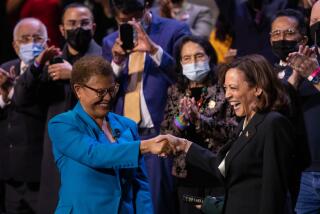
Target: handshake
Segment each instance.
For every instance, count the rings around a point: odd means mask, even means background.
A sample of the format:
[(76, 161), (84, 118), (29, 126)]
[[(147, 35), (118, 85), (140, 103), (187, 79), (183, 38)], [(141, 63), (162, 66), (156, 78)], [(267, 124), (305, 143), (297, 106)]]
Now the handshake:
[(192, 143), (192, 142), (182, 138), (179, 138), (169, 134), (165, 135), (160, 135), (156, 137), (146, 140), (141, 141), (140, 147), (141, 153), (150, 153), (159, 155), (161, 157), (165, 157), (172, 154), (174, 155), (178, 152), (187, 152), (187, 151)]

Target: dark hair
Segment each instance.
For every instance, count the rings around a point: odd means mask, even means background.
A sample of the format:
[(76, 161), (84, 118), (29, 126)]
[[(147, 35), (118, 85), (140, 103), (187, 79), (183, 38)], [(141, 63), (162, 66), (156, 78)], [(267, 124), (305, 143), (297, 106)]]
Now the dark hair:
[(274, 16), (272, 20), (272, 24), (277, 18), (282, 17), (288, 17), (292, 18), (296, 20), (298, 24), (297, 28), (301, 35), (303, 35), (303, 36), (307, 34), (307, 26), (303, 15), (300, 11), (292, 9), (285, 9), (277, 11), (277, 12)]
[(284, 87), (270, 63), (261, 55), (254, 54), (237, 58), (232, 62), (228, 64), (221, 65), (218, 70), (219, 70), (219, 82), (222, 86), (224, 83), (226, 74), (228, 70), (232, 68), (236, 68), (243, 72), (245, 76), (246, 80), (250, 87), (258, 87), (262, 89), (262, 93), (257, 99), (257, 103), (256, 110), (261, 112), (264, 111), (282, 111), (287, 108), (289, 103), (289, 99), (285, 91)]
[(64, 21), (64, 17), (67, 10), (73, 8), (84, 8), (88, 9), (89, 13), (90, 11), (92, 21), (94, 22), (94, 17), (92, 12), (90, 8), (87, 6), (83, 4), (75, 2), (76, 3), (71, 3), (65, 6), (62, 13), (61, 20), (62, 25)]
[(92, 76), (98, 75), (107, 76), (105, 77), (114, 76), (112, 68), (109, 62), (104, 59), (103, 57), (99, 56), (84, 56), (75, 62), (72, 69), (71, 79), (70, 81), (72, 86), (75, 84), (86, 84)]
[(184, 90), (186, 89), (189, 82), (189, 80), (182, 74), (181, 57), (181, 51), (184, 45), (188, 42), (192, 42), (200, 45), (204, 50), (206, 54), (210, 59), (209, 60), (209, 65), (211, 69), (211, 71), (208, 76), (209, 81), (213, 84), (216, 80), (215, 76), (215, 72), (214, 72), (217, 61), (217, 55), (213, 47), (207, 38), (198, 36), (190, 35), (182, 37), (175, 46), (174, 51), (175, 49), (175, 57), (177, 65), (177, 69), (178, 77), (177, 81), (179, 90)]
[(117, 12), (119, 12), (119, 11), (125, 14), (130, 14), (136, 12), (142, 12), (145, 8), (147, 4), (148, 1), (144, 0), (110, 0), (110, 5), (111, 11), (114, 16), (116, 16)]

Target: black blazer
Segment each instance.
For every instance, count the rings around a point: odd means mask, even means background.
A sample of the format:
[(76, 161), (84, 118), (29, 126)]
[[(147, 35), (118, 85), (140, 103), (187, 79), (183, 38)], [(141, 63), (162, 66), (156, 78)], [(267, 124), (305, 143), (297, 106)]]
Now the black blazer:
[[(0, 178), (3, 180), (13, 179), (17, 181), (32, 182), (40, 182), (40, 177), (43, 139), (46, 116), (46, 107), (40, 104), (38, 93), (39, 91), (39, 86), (34, 87), (30, 87), (23, 82), (30, 77), (26, 72), (17, 78), (14, 88), (14, 94), (11, 103), (2, 109), (0, 107)], [(3, 64), (0, 67), (7, 71), (14, 65), (16, 74), (20, 75), (20, 60), (16, 59)]]
[[(292, 172), (293, 152), (294, 143), (295, 139), (292, 126), (288, 120), (280, 114), (275, 112), (267, 113), (256, 113), (247, 126), (236, 140), (232, 140), (222, 148), (217, 156), (193, 143), (187, 154), (187, 161), (203, 169), (212, 174), (220, 174), (217, 168), (227, 153), (225, 161), (225, 169), (226, 175), (224, 179), (226, 190), (224, 212), (226, 214), (281, 214), (285, 213), (286, 207), (286, 198), (289, 187), (289, 178)], [(239, 125), (239, 130), (241, 130), (243, 124), (243, 120)]]

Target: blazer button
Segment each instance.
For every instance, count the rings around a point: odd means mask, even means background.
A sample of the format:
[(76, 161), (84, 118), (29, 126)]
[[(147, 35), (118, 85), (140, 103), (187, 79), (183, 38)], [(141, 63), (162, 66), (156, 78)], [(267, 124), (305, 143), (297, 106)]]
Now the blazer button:
[(8, 123), (8, 129), (12, 128), (11, 127), (11, 123)]
[(13, 144), (10, 144), (9, 147), (11, 150), (13, 148)]

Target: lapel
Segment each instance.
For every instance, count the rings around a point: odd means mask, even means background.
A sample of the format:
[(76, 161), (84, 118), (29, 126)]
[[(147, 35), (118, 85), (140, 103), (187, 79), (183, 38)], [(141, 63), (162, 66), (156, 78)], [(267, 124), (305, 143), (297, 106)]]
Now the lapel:
[(86, 127), (85, 127), (87, 131), (92, 135), (90, 136), (96, 137), (94, 138), (99, 139), (99, 137), (102, 131), (101, 129), (95, 121), (85, 112), (80, 103), (79, 101), (74, 108), (75, 109), (73, 109), (80, 118), (84, 123)]
[[(258, 125), (263, 121), (267, 113), (256, 113), (251, 120), (247, 126), (242, 132), (238, 138), (232, 143), (231, 143), (228, 155), (227, 156), (225, 162), (225, 166), (226, 176), (227, 174), (231, 163), (235, 158), (248, 144), (255, 135), (256, 134)], [(240, 134), (239, 130), (241, 130), (244, 122), (244, 118), (239, 125), (237, 129)]]
[(16, 62), (14, 66), (16, 76), (19, 76), (21, 73), (21, 61), (20, 60)]
[(107, 121), (108, 119), (111, 128), (113, 137), (117, 140), (115, 141), (119, 143), (125, 142), (132, 141), (135, 139), (133, 134), (131, 130), (128, 126), (124, 124), (120, 117), (115, 114), (111, 112), (109, 112), (107, 116)]

